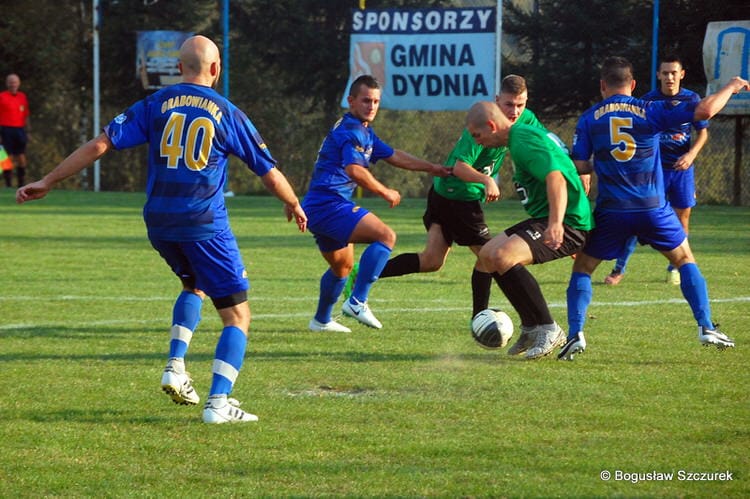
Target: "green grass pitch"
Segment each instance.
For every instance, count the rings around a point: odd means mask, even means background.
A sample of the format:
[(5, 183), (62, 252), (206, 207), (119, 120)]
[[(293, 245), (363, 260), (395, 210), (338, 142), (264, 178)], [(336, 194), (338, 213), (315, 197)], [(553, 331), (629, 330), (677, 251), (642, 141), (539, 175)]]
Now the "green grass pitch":
[[(44, 200), (17, 207), (11, 190), (3, 190), (0, 197), (0, 497), (256, 497), (263, 496), (436, 497), (750, 497), (750, 333), (750, 208), (699, 206), (693, 212), (691, 243), (709, 285), (715, 319), (738, 344), (731, 352), (700, 347), (691, 313), (678, 288), (664, 283), (666, 259), (651, 249), (638, 247), (624, 281), (615, 288), (600, 284), (612, 265), (605, 262), (594, 276), (594, 297), (586, 330), (590, 348), (570, 364), (551, 357), (529, 362), (477, 347), (469, 335), (471, 254), (467, 248), (455, 248), (441, 272), (384, 279), (374, 285), (370, 305), (385, 327), (377, 332), (343, 317), (352, 334), (311, 333), (306, 326), (315, 309), (319, 277), (326, 267), (310, 236), (285, 223), (279, 201), (269, 197), (237, 197), (228, 200), (230, 217), (250, 275), (251, 336), (245, 363), (233, 395), (261, 419), (257, 424), (208, 426), (200, 422), (201, 407), (174, 406), (158, 387), (166, 358), (172, 303), (181, 286), (148, 243), (140, 214), (143, 194), (54, 192)], [(425, 200), (409, 199), (391, 211), (379, 198), (362, 200), (400, 234), (395, 253), (420, 250), (425, 239), (421, 219)], [(208, 302), (186, 361), (199, 394), (205, 398), (220, 321)], [(572, 261), (565, 259), (532, 268), (559, 323), (566, 325), (565, 292)], [(487, 219), (494, 233), (525, 216), (517, 201), (505, 201), (487, 206)], [(518, 319), (496, 287), (491, 302)]]

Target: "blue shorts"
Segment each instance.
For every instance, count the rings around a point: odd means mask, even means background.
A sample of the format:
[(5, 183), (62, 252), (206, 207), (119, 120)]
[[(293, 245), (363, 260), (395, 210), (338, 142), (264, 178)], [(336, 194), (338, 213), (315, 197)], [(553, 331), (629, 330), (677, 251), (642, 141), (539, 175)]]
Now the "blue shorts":
[(601, 260), (610, 260), (618, 258), (623, 252), (628, 240), (632, 236), (637, 236), (639, 243), (643, 245), (647, 244), (659, 251), (669, 251), (679, 246), (687, 238), (682, 226), (672, 207), (668, 204), (662, 207), (646, 211), (632, 212), (618, 212), (602, 210), (594, 210), (595, 227), (590, 233), (589, 238), (583, 250), (588, 255)]
[(9, 155), (17, 155), (24, 154), (26, 150), (27, 140), (27, 136), (24, 128), (20, 127), (0, 127), (0, 137), (2, 140), (3, 145)]
[(370, 212), (366, 209), (352, 202), (341, 199), (312, 200), (307, 202), (307, 197), (301, 204), (308, 217), (308, 229), (312, 233), (321, 252), (330, 252), (346, 247), (349, 243), (352, 234), (360, 220)]
[(183, 282), (194, 283), (194, 287), (200, 290), (213, 299), (221, 298), (249, 290), (249, 284), (246, 271), (240, 254), (238, 245), (231, 229), (227, 229), (209, 240), (181, 242), (157, 240), (150, 240), (152, 246), (156, 249), (172, 270)]
[(673, 208), (683, 209), (690, 208), (696, 205), (696, 194), (694, 178), (694, 165), (686, 170), (663, 169), (663, 175), (665, 190), (665, 196)]

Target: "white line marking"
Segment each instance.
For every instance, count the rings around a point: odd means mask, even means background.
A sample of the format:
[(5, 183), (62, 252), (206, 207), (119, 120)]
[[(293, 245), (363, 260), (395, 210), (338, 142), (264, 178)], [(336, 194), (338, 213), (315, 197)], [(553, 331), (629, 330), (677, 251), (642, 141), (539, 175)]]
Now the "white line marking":
[[(608, 302), (592, 302), (590, 306), (601, 307), (629, 307), (652, 306), (686, 303), (684, 299), (673, 298), (665, 300), (630, 301)], [(314, 307), (317, 297), (306, 297), (286, 301), (308, 301), (311, 305), (310, 311), (292, 313), (252, 314), (253, 319), (298, 318), (310, 318), (314, 312)], [(108, 297), (64, 296), (57, 297), (57, 301), (114, 301), (151, 301), (158, 300), (169, 301), (173, 300), (163, 297), (142, 298), (134, 297), (127, 298), (121, 297)], [(78, 323), (88, 327), (129, 324), (152, 324), (157, 323), (164, 324), (169, 321), (169, 317), (150, 320), (117, 319), (94, 321)], [(64, 325), (69, 323), (61, 321), (47, 322), (8, 324), (0, 325), (0, 331), (5, 331)], [(378, 307), (377, 303), (396, 302), (401, 300), (373, 300), (378, 313), (399, 312), (417, 312), (424, 311), (425, 307)], [(710, 303), (727, 303), (750, 302), (750, 296), (729, 298), (711, 299)], [(468, 305), (465, 307), (438, 307), (430, 306), (430, 312), (448, 312), (461, 311), (466, 312)], [(36, 300), (55, 301), (51, 298), (0, 296), (0, 301), (25, 300)], [(566, 308), (566, 303), (548, 303), (550, 308)], [(451, 300), (429, 300), (428, 303), (447, 302)], [(251, 309), (253, 301), (263, 301), (272, 300), (272, 298), (251, 300)]]

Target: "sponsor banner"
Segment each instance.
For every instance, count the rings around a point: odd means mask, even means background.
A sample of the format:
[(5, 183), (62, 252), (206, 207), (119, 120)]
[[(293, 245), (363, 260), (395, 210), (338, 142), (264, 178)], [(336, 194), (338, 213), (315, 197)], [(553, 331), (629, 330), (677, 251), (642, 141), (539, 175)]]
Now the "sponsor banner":
[[(706, 93), (708, 95), (713, 94), (733, 77), (738, 76), (748, 80), (750, 63), (750, 20), (742, 21), (710, 22), (707, 26), (703, 47), (703, 55), (704, 69), (708, 83)], [(750, 115), (750, 92), (744, 91), (732, 97), (720, 114), (731, 115)]]
[(353, 10), (350, 46), (350, 74), (342, 101), (342, 107), (348, 107), (346, 100), (351, 82), (360, 75), (369, 74), (377, 78), (382, 87), (381, 108), (402, 110), (467, 110), (475, 101), (493, 99), (495, 86), (496, 44), (496, 9), (492, 7), (473, 8), (421, 9), (379, 9)]
[(194, 34), (189, 32), (169, 31), (138, 31), (136, 52), (137, 56), (136, 65), (136, 78), (140, 80), (145, 90), (156, 90), (180, 81), (180, 75), (178, 67), (179, 57), (179, 50), (183, 42)]

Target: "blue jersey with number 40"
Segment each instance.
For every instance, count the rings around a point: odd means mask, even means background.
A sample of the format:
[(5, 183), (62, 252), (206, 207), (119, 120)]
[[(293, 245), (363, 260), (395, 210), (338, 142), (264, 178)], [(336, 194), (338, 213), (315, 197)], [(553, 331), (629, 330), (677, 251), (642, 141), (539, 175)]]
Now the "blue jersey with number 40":
[(148, 143), (148, 174), (146, 191), (147, 197), (143, 212), (150, 239), (172, 241), (198, 241), (208, 239), (229, 227), (223, 192), (227, 174), (228, 156), (232, 154), (244, 161), (255, 174), (263, 177), (276, 163), (250, 119), (234, 105), (211, 88), (197, 84), (179, 83), (160, 90), (133, 105), (110, 122), (104, 130), (115, 148), (122, 149)]

